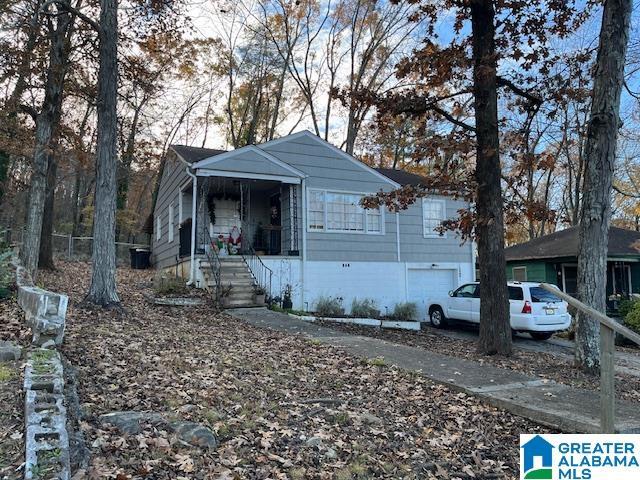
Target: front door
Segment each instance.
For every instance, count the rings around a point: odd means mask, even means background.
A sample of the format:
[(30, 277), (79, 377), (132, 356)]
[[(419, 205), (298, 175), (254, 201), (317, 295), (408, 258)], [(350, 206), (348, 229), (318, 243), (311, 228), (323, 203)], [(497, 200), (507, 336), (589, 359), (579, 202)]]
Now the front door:
[(279, 255), (281, 251), (281, 225), (282, 221), (281, 214), (281, 197), (280, 193), (270, 196), (270, 221), (268, 231), (269, 231), (268, 244), (268, 251), (269, 255)]

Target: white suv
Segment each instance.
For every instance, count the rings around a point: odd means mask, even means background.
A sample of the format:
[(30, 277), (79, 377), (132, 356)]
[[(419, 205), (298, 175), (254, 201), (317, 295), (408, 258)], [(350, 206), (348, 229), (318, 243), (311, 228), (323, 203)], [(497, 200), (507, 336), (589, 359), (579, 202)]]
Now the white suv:
[[(535, 340), (545, 340), (551, 337), (554, 332), (568, 329), (571, 323), (571, 317), (567, 310), (567, 303), (546, 290), (540, 287), (539, 283), (527, 282), (508, 282), (511, 329), (517, 332), (528, 332)], [(450, 320), (458, 320), (476, 323), (480, 323), (480, 299), (479, 292), (480, 286), (478, 282), (463, 285), (450, 293), (449, 296), (433, 303), (429, 307), (429, 315), (431, 324), (437, 328), (443, 328), (447, 326)]]

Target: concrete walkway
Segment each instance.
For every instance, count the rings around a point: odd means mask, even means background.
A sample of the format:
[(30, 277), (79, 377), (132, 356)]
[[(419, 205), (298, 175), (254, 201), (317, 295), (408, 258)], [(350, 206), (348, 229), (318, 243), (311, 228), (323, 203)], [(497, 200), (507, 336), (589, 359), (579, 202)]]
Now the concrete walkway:
[[(537, 422), (570, 433), (597, 433), (599, 429), (599, 412), (600, 402), (598, 392), (573, 388), (553, 382), (469, 360), (438, 354), (425, 349), (390, 343), (379, 339), (352, 335), (293, 318), (287, 315), (261, 308), (227, 310), (228, 313), (255, 326), (273, 329), (292, 334), (299, 334), (342, 349), (351, 354), (366, 358), (384, 357), (386, 363), (402, 368), (420, 372), (434, 381), (463, 392), (479, 397), (488, 403)], [(640, 433), (640, 404), (617, 400), (616, 411), (616, 429), (621, 433)]]

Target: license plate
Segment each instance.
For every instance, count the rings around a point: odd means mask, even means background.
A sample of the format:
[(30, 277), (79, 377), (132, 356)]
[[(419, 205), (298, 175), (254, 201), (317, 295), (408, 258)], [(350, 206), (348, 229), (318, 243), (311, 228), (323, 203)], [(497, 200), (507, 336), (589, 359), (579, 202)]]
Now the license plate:
[(545, 311), (547, 315), (554, 315), (555, 313), (555, 309), (550, 308), (546, 308)]

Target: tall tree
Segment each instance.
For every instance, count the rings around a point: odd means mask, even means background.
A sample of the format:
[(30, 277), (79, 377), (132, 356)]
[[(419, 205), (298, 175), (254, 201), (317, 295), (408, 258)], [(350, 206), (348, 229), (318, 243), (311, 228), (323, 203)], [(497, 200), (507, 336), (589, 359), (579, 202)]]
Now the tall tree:
[[(619, 116), (621, 92), (624, 84), (624, 70), (633, 0), (606, 0), (604, 5), (597, 57), (590, 116), (585, 147), (585, 173), (579, 236), (578, 275), (578, 296), (580, 300), (602, 312), (606, 311), (606, 278), (608, 239), (611, 211), (612, 182), (614, 173), (617, 138), (620, 121)], [(576, 327), (576, 361), (585, 371), (599, 371), (599, 321), (578, 311)]]
[[(427, 32), (423, 47), (398, 65), (398, 75), (409, 79), (413, 86), (381, 96), (372, 94), (373, 100), (362, 94), (362, 101), (374, 101), (378, 106), (378, 118), (383, 121), (389, 114), (410, 116), (426, 123), (422, 132), (437, 131), (414, 144), (413, 159), (432, 159), (434, 165), (424, 186), (407, 187), (366, 202), (369, 207), (382, 201), (393, 208), (403, 208), (417, 198), (432, 195), (434, 191), (469, 201), (471, 206), (457, 218), (445, 221), (441, 227), (456, 229), (466, 236), (475, 234), (478, 244), (481, 290), (481, 314), (479, 351), (486, 354), (509, 354), (512, 348), (508, 304), (504, 250), (504, 223), (500, 155), (500, 128), (504, 128), (504, 121), (498, 117), (498, 93), (520, 97), (528, 109), (544, 101), (539, 95), (539, 78), (525, 73), (534, 70), (545, 79), (557, 58), (549, 49), (550, 40), (566, 35), (574, 23), (580, 22), (571, 4), (553, 1), (531, 4), (520, 2), (495, 2), (491, 0), (472, 0), (465, 2), (450, 1), (438, 2), (420, 1), (420, 13), (428, 17)], [(454, 34), (449, 33), (445, 42), (441, 42), (435, 29), (444, 12), (455, 15)], [(536, 49), (525, 54), (522, 44), (536, 45)], [(503, 107), (507, 116), (508, 104)]]
[(87, 297), (88, 301), (104, 307), (118, 306), (120, 302), (116, 288), (116, 203), (117, 181), (116, 177), (117, 163), (117, 127), (118, 35), (117, 0), (100, 0), (99, 33), (100, 31), (97, 121), (96, 178), (93, 240), (92, 249), (92, 258), (93, 268), (90, 288)]
[(476, 197), (478, 253), (481, 260), (480, 277), (480, 326), (479, 350), (484, 353), (509, 355), (512, 349), (509, 307), (509, 301), (506, 288), (488, 288), (492, 285), (506, 286), (506, 275), (504, 245), (504, 227), (499, 144), (497, 93), (497, 58), (495, 44), (495, 12), (492, 0), (472, 0), (470, 4), (473, 42), (473, 93), (475, 101), (476, 136), (476, 173), (477, 193)]
[[(46, 195), (48, 160), (52, 152), (54, 144), (54, 136), (59, 125), (63, 98), (64, 82), (68, 67), (69, 45), (68, 33), (72, 26), (74, 16), (69, 13), (69, 0), (63, 0), (55, 4), (57, 11), (49, 16), (50, 48), (49, 63), (45, 87), (45, 94), (41, 110), (36, 117), (36, 140), (33, 163), (33, 171), (30, 184), (28, 213), (21, 252), (21, 258), (28, 271), (35, 277), (40, 249), (41, 234)], [(53, 25), (55, 17), (55, 28)]]

